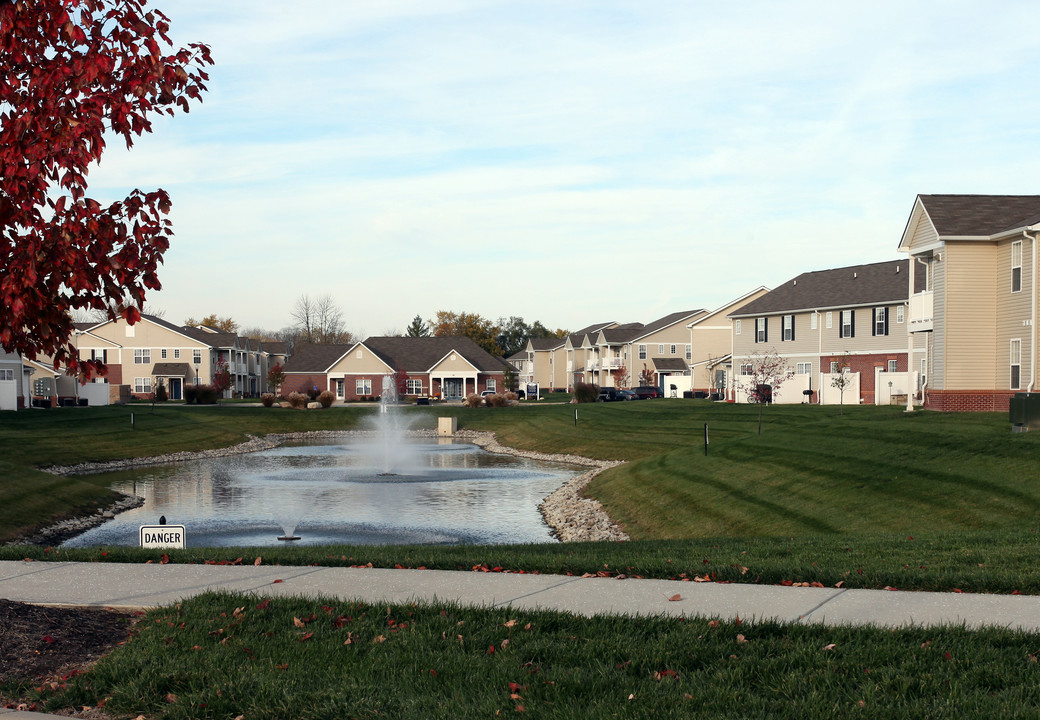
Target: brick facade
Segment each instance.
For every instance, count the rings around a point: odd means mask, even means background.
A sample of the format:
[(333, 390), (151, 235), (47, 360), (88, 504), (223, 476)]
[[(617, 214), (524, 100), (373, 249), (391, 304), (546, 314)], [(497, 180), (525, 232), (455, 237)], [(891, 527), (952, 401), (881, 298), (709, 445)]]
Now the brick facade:
[(865, 355), (851, 355), (847, 357), (843, 355), (825, 355), (821, 357), (821, 369), (825, 372), (829, 372), (831, 362), (838, 362), (840, 367), (843, 363), (848, 363), (851, 372), (860, 374), (860, 402), (864, 404), (875, 404), (875, 369), (879, 367), (886, 372), (890, 360), (896, 360), (896, 372), (907, 372), (907, 354), (903, 353), (885, 353)]
[(928, 409), (946, 412), (1008, 412), (1010, 399), (1015, 395), (1015, 391), (969, 390), (931, 390), (926, 392), (924, 408)]

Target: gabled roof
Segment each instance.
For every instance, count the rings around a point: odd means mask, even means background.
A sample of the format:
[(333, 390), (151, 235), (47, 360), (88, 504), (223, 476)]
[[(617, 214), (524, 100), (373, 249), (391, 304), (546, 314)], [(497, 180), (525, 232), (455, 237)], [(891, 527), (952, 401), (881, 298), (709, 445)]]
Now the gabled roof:
[(712, 311), (699, 316), (687, 324), (687, 328), (693, 328), (701, 325), (711, 319), (721, 315), (724, 317), (728, 316), (727, 310), (734, 306), (739, 304), (747, 298), (760, 292), (760, 291), (769, 292), (768, 288), (764, 286), (759, 286), (751, 291)]
[(566, 342), (566, 338), (550, 337), (552, 338), (529, 338), (528, 342), (533, 351), (548, 351), (556, 349), (563, 346)]
[(344, 355), (352, 349), (355, 345), (337, 344), (320, 345), (316, 344), (302, 344), (297, 346), (296, 351), (292, 357), (286, 361), (283, 370), (286, 374), (295, 373), (325, 373)]
[(452, 352), (456, 352), (481, 372), (503, 372), (510, 367), (503, 359), (493, 356), (468, 337), (371, 337), (365, 340), (363, 344), (388, 362), (392, 367), (409, 372), (422, 373), (428, 371), (440, 362)]
[(606, 328), (616, 326), (617, 322), (610, 322), (593, 324), (568, 335), (566, 340), (574, 347), (580, 347), (583, 342), (586, 335), (590, 334), (594, 334)]
[(630, 343), (646, 337), (654, 333), (678, 323), (688, 321), (693, 317), (704, 314), (706, 311), (702, 309), (697, 310), (679, 311), (660, 318), (646, 325), (639, 323), (633, 323), (603, 330), (600, 334), (605, 342), (613, 344), (621, 344)]
[(654, 357), (653, 362), (654, 366), (657, 371), (685, 371), (689, 369), (687, 363), (681, 358), (672, 358)]
[(936, 231), (940, 237), (992, 237), (1040, 223), (1040, 196), (1035, 195), (1021, 196), (999, 195), (955, 195), (936, 194), (932, 195), (918, 195), (918, 199)]
[[(803, 273), (743, 307), (728, 317), (758, 316), (777, 313), (883, 304), (907, 301), (909, 296), (907, 273), (908, 259)], [(919, 273), (914, 277), (919, 291), (924, 289), (924, 273)]]
[(164, 363), (157, 363), (153, 366), (152, 375), (164, 377), (188, 377), (190, 373), (190, 368), (187, 362), (166, 362)]

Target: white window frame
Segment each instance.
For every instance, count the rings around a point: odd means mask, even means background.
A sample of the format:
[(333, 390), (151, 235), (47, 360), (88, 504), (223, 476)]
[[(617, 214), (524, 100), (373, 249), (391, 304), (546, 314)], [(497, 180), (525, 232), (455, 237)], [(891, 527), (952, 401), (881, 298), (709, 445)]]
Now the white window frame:
[(497, 380), (494, 378), (487, 378), (485, 385), (485, 390), (490, 391), (497, 392)]
[(794, 341), (794, 329), (795, 315), (782, 315), (782, 341)]
[(876, 307), (874, 310), (874, 332), (875, 336), (884, 336), (888, 335), (888, 327), (886, 321), (887, 314), (885, 307)]
[(830, 361), (830, 374), (837, 374), (839, 371), (839, 365), (838, 361)]
[(134, 382), (134, 392), (137, 394), (144, 394), (152, 392), (152, 377), (135, 377)]
[(754, 374), (753, 367), (753, 363), (742, 363), (740, 367), (740, 374), (743, 376), (751, 376)]
[(1012, 338), (1010, 342), (1009, 385), (1011, 390), (1017, 390), (1021, 389), (1021, 338)]
[(826, 314), (825, 325), (827, 329), (832, 329), (833, 325), (833, 312), (829, 310)]
[(1022, 241), (1017, 241), (1011, 243), (1011, 293), (1019, 293), (1022, 289)]
[(854, 337), (853, 310), (842, 310), (840, 318), (841, 325), (840, 332), (840, 336), (843, 338), (850, 338)]
[(887, 371), (890, 373), (894, 373), (898, 372), (898, 361), (894, 359), (889, 359), (887, 366)]
[(0, 369), (0, 381), (7, 381), (9, 382), (14, 381), (14, 370), (9, 368)]
[(685, 356), (686, 360), (692, 360), (692, 344), (685, 344)]
[(818, 330), (818, 325), (819, 313), (814, 312), (810, 316), (810, 330)]
[(905, 316), (905, 306), (899, 304), (896, 308), (896, 324), (903, 324)]
[(176, 359), (180, 359), (181, 355), (181, 351), (178, 347), (173, 350), (173, 358)]
[(342, 378), (334, 379), (336, 391), (335, 389), (337, 399), (343, 399), (345, 391), (345, 380)]
[(423, 386), (421, 378), (408, 378), (406, 381), (406, 394), (411, 395), (423, 395)]
[(638, 359), (643, 360), (647, 359), (647, 346), (644, 344), (640, 344), (638, 347)]
[(735, 335), (740, 335), (741, 333), (741, 319), (736, 319), (735, 322), (734, 329)]
[(796, 365), (796, 374), (803, 375), (808, 374), (812, 374), (812, 362), (797, 362)]
[(193, 365), (200, 365), (202, 361), (202, 349), (193, 349)]
[(372, 396), (372, 380), (369, 378), (355, 378), (355, 394), (359, 396)]
[(675, 344), (671, 344), (670, 347), (670, 355), (675, 356), (677, 353), (677, 345)]
[(163, 347), (160, 351), (160, 356), (163, 360), (167, 359), (167, 349)]
[(767, 317), (760, 317), (755, 320), (756, 331), (755, 332), (756, 342), (767, 342)]
[(665, 345), (663, 344), (659, 344), (658, 347), (659, 347), (658, 354), (660, 356), (664, 356), (665, 352)]
[(151, 364), (150, 353), (151, 348), (136, 348), (134, 351), (134, 365)]

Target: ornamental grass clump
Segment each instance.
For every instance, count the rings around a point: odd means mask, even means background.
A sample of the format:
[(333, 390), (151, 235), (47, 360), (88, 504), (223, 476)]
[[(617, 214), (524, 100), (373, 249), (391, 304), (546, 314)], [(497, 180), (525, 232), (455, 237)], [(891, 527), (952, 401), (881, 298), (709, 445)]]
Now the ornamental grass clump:
[(303, 409), (307, 406), (309, 399), (307, 395), (299, 392), (292, 392), (286, 398), (292, 408)]
[(479, 395), (475, 393), (471, 393), (466, 396), (464, 401), (464, 405), (468, 407), (475, 408), (480, 407), (482, 404), (483, 398)]
[(327, 408), (331, 407), (335, 400), (335, 395), (331, 391), (325, 390), (318, 395), (317, 400), (323, 408)]
[(598, 387), (594, 384), (580, 382), (575, 384), (573, 396), (576, 403), (593, 403), (598, 401), (599, 393)]
[(272, 393), (263, 393), (260, 398), (262, 403), (264, 407), (272, 407), (277, 397)]

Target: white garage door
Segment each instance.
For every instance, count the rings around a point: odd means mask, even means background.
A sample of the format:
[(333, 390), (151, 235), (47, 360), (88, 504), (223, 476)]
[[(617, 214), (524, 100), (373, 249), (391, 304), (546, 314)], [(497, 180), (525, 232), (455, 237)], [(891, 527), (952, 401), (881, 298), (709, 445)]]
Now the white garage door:
[(17, 393), (16, 370), (12, 368), (0, 368), (0, 410), (17, 410)]

